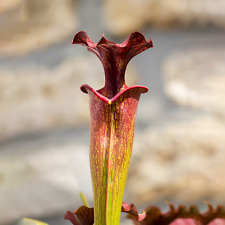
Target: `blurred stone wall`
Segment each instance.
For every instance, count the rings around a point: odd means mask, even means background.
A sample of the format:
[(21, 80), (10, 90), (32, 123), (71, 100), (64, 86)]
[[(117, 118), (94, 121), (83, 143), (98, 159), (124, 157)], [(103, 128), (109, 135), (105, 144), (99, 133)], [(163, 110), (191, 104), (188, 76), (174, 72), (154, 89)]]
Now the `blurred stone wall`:
[(48, 0), (44, 1), (40, 0), (6, 0), (8, 1), (1, 0), (0, 13), (1, 13), (0, 30), (0, 36), (1, 40), (0, 45), (0, 54), (8, 54), (16, 56), (40, 49), (46, 47), (51, 44), (59, 43), (69, 37), (76, 27), (78, 23), (78, 19), (74, 13), (76, 6), (76, 0), (68, 0), (62, 1), (58, 0), (52, 1)]
[[(220, 48), (216, 47), (206, 47), (191, 49), (184, 51), (180, 51), (170, 55), (164, 62), (163, 67), (164, 90), (169, 99), (175, 103), (171, 119), (154, 128), (150, 126), (142, 133), (138, 135), (129, 179), (128, 180), (128, 189), (133, 197), (134, 201), (144, 205), (148, 202), (156, 202), (168, 199), (181, 204), (184, 202), (187, 204), (199, 203), (204, 200), (211, 202), (224, 204), (225, 194), (224, 196), (225, 183), (222, 178), (225, 174), (225, 163), (224, 165), (225, 154), (225, 63), (224, 45)], [(185, 112), (185, 116), (181, 114)], [(142, 191), (136, 192), (141, 189)]]
[(223, 0), (219, 0), (215, 1), (211, 0), (207, 1), (197, 0), (187, 1), (189, 0), (181, 0), (183, 1), (175, 0), (168, 1), (158, 0), (142, 0), (138, 1), (132, 0), (125, 0), (119, 3), (113, 0), (104, 0), (103, 4), (107, 27), (113, 34), (120, 35), (126, 34), (138, 28), (142, 28), (143, 26), (150, 25), (156, 27), (162, 27), (166, 28), (175, 27), (192, 27), (190, 26), (206, 27), (210, 25), (223, 28), (225, 27), (225, 14), (224, 16), (225, 3)]
[(80, 205), (79, 192), (83, 191), (91, 202), (92, 198), (88, 156), (88, 127), (89, 119), (88, 96), (82, 93), (79, 88), (82, 84), (86, 83), (97, 89), (104, 86), (104, 72), (98, 59), (79, 46), (71, 46), (71, 41), (75, 33), (85, 27), (92, 40), (96, 43), (102, 35), (94, 32), (101, 30), (106, 33), (106, 38), (121, 42), (134, 30), (141, 30), (147, 38), (153, 37), (154, 48), (136, 57), (127, 68), (127, 84), (150, 84), (150, 92), (141, 98), (137, 119), (137, 129), (132, 160), (124, 199), (140, 207), (153, 204), (159, 204), (166, 200), (184, 204), (198, 204), (205, 200), (215, 203), (225, 204), (224, 196), (225, 156), (225, 75), (224, 32), (225, 6), (223, 1), (179, 1), (127, 0), (120, 2), (109, 0), (94, 0), (90, 5), (88, 1), (68, 0), (64, 1), (36, 0), (0, 0), (0, 213), (0, 225), (9, 224), (24, 216), (39, 218), (61, 215), (69, 209), (73, 210)]

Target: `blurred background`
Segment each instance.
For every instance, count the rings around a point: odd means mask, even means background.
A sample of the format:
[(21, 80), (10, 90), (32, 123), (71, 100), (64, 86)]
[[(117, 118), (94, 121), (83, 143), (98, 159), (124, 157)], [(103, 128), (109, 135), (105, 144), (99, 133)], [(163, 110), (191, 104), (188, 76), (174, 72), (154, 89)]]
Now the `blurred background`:
[(225, 204), (225, 39), (225, 0), (173, 0), (167, 1), (157, 0), (125, 0), (121, 1), (109, 0), (0, 0), (0, 225), (15, 224), (18, 219), (25, 216), (44, 220), (52, 224), (70, 224), (62, 219), (66, 210), (73, 210), (82, 205), (79, 195), (80, 190), (85, 194), (92, 206), (92, 193), (89, 169), (89, 119), (88, 96), (82, 93), (79, 88), (82, 84), (86, 83), (97, 89), (104, 86), (104, 73), (99, 60), (82, 46), (71, 45), (72, 38), (79, 30), (85, 30), (93, 42), (98, 42), (103, 32), (106, 38), (119, 43), (127, 39), (130, 33), (137, 30), (142, 32), (147, 39), (153, 38), (154, 48), (144, 52), (133, 59), (128, 66), (126, 78), (129, 85), (140, 84), (149, 87), (149, 92), (141, 97), (138, 110), (133, 154), (124, 199), (129, 203), (133, 203), (141, 210), (148, 205), (159, 205), (164, 211), (169, 208), (163, 201), (168, 200), (175, 204), (198, 204), (203, 211), (207, 207), (202, 203), (205, 199), (213, 204)]

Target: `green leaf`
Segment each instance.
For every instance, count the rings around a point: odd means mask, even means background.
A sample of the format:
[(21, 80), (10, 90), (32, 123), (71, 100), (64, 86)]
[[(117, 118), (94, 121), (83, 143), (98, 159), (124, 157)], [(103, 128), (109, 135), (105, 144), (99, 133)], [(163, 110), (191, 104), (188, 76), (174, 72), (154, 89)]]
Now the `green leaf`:
[(28, 218), (24, 218), (17, 224), (20, 225), (48, 225), (48, 224), (41, 221), (36, 220)]
[(82, 201), (84, 205), (84, 206), (89, 207), (89, 204), (85, 196), (82, 192), (80, 192), (80, 196)]

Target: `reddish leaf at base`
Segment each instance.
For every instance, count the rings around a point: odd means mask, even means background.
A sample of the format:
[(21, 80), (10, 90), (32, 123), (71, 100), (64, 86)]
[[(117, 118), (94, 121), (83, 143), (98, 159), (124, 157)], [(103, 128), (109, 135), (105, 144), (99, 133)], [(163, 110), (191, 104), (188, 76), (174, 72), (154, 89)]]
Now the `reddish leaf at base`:
[(132, 219), (135, 225), (225, 225), (225, 209), (224, 207), (219, 205), (216, 209), (213, 209), (212, 205), (208, 204), (208, 211), (204, 213), (200, 213), (198, 208), (196, 206), (192, 206), (188, 209), (184, 206), (180, 205), (177, 209), (170, 203), (169, 204), (170, 210), (166, 213), (162, 213), (160, 209), (157, 207), (152, 206), (144, 210), (146, 214), (146, 217), (141, 221), (137, 221), (133, 216), (129, 214), (127, 217), (130, 219)]
[[(219, 204), (215, 210), (212, 205), (208, 204), (208, 210), (204, 213), (200, 213), (198, 208), (195, 206), (191, 206), (189, 209), (184, 206), (180, 205), (177, 209), (170, 203), (169, 204), (170, 209), (167, 213), (162, 213), (158, 207), (153, 206), (146, 208), (142, 214), (138, 214), (137, 208), (132, 204), (128, 204), (124, 202), (122, 205), (121, 211), (128, 214), (127, 218), (131, 219), (135, 225), (225, 225), (225, 207), (220, 205)], [(66, 219), (70, 220), (73, 225), (94, 225), (94, 212), (93, 208), (89, 208), (85, 206), (83, 206), (73, 212), (68, 211), (65, 216), (65, 220)]]
[[(73, 225), (93, 225), (94, 221), (94, 208), (90, 208), (85, 206), (81, 206), (81, 207), (74, 211), (73, 213), (69, 211), (66, 213), (64, 218), (68, 220), (70, 220)], [(144, 219), (146, 215), (144, 214), (146, 213), (140, 214), (138, 214), (137, 208), (132, 204), (128, 204), (124, 202), (123, 201), (121, 211), (127, 213), (131, 215), (134, 220), (140, 221)]]
[[(171, 223), (169, 224), (172, 225), (202, 225), (202, 223), (197, 221), (194, 219), (177, 219)], [(224, 225), (225, 223), (225, 219), (215, 219), (211, 222), (207, 224), (209, 225)]]
[(141, 214), (138, 214), (138, 210), (137, 209), (134, 205), (135, 204), (128, 204), (124, 202), (123, 202), (121, 211), (129, 214), (129, 217), (136, 221), (141, 221), (146, 217), (146, 213), (145, 212)]
[(93, 225), (94, 221), (94, 208), (90, 208), (85, 206), (81, 206), (81, 207), (74, 211), (73, 213), (69, 211), (68, 210), (63, 219), (70, 220), (73, 225)]

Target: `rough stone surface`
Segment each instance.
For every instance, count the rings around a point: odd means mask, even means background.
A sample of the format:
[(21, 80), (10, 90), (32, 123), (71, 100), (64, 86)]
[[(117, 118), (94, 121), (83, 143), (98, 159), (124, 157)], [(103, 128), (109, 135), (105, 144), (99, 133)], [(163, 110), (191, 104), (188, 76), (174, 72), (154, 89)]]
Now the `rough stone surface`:
[(74, 12), (75, 10), (75, 0), (69, 0), (63, 1), (57, 0), (53, 1), (49, 0), (44, 1), (28, 0), (9, 0), (5, 1), (1, 1), (0, 12), (0, 16), (4, 18), (0, 20), (0, 52), (1, 54), (17, 56), (25, 53), (45, 47), (51, 44), (57, 43), (63, 40), (73, 33), (78, 23)]
[(106, 26), (112, 33), (121, 35), (129, 33), (135, 30), (140, 30), (144, 25), (151, 24), (155, 26), (168, 26), (179, 26), (186, 27), (190, 26), (194, 24), (198, 26), (203, 27), (210, 25), (225, 28), (225, 12), (224, 14), (225, 2), (222, 0), (210, 0), (203, 3), (201, 0), (194, 0), (190, 1), (186, 0), (179, 1), (179, 0), (166, 1), (146, 0), (142, 0), (138, 1), (134, 0), (124, 0), (119, 4), (113, 0), (105, 0), (103, 8), (104, 8), (104, 13), (106, 24)]
[(139, 204), (148, 204), (161, 201), (169, 200), (182, 204), (191, 204), (205, 200), (212, 201), (218, 204), (225, 204), (225, 194), (224, 196), (225, 183), (223, 178), (225, 173), (225, 166), (224, 162), (225, 154), (225, 125), (220, 121), (208, 116), (184, 122), (172, 122), (158, 128), (150, 128), (136, 138), (134, 150), (133, 159), (131, 166), (127, 185), (127, 189), (134, 203)]
[(217, 117), (225, 119), (225, 103), (224, 99), (225, 93), (225, 49), (223, 48), (217, 49), (213, 48), (209, 48), (205, 49), (192, 50), (185, 52), (181, 52), (174, 54), (167, 59), (164, 65), (164, 69), (165, 91), (169, 97), (181, 106), (189, 107), (202, 110), (206, 112), (210, 113)]
[(1, 3), (0, 6), (0, 14), (4, 12), (6, 12), (15, 8), (15, 7), (19, 7), (18, 6), (21, 2), (21, 0), (12, 0), (4, 1), (4, 0), (0, 2)]
[[(38, 131), (38, 132), (61, 127), (88, 124), (89, 113), (88, 100), (88, 96), (80, 91), (80, 86), (85, 83), (90, 84), (93, 88), (98, 89), (104, 87), (104, 73), (97, 58), (93, 55), (89, 56), (67, 58), (56, 66), (49, 68), (35, 64), (13, 69), (1, 67), (0, 72), (0, 140), (20, 134), (26, 134), (32, 132)], [(134, 67), (130, 66), (127, 71), (128, 83), (134, 83), (136, 75)]]

